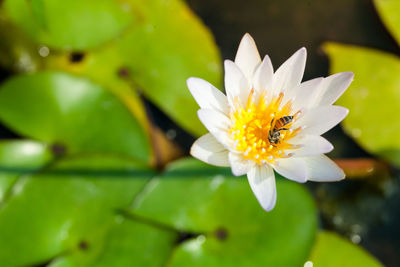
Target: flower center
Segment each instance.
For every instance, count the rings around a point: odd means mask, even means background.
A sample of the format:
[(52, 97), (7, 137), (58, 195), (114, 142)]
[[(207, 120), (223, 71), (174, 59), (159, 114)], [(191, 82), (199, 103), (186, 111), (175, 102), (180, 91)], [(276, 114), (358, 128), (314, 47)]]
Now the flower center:
[(285, 94), (281, 93), (277, 96), (268, 101), (264, 90), (257, 103), (256, 102), (253, 88), (249, 95), (246, 106), (242, 107), (238, 98), (235, 98), (235, 105), (230, 114), (231, 122), (232, 122), (229, 133), (233, 141), (234, 149), (242, 153), (244, 159), (252, 160), (261, 165), (268, 163), (274, 164), (277, 158), (286, 158), (293, 155), (290, 153), (285, 153), (285, 150), (299, 148), (297, 146), (286, 142), (293, 137), (301, 130), (300, 128), (292, 129), (292, 123), (300, 116), (300, 111), (292, 114), (292, 101), (283, 104), (282, 101)]

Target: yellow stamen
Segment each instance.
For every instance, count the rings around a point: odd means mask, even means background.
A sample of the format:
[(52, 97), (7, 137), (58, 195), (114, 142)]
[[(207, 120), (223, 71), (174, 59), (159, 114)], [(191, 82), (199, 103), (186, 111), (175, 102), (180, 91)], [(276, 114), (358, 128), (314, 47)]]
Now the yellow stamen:
[[(300, 132), (301, 128), (292, 129), (293, 122), (301, 116), (301, 111), (292, 112), (292, 101), (290, 100), (282, 105), (282, 102), (285, 94), (281, 93), (268, 102), (265, 91), (262, 92), (257, 103), (256, 102), (254, 89), (252, 89), (247, 100), (246, 106), (242, 107), (238, 98), (234, 99), (235, 106), (230, 115), (232, 123), (229, 132), (234, 144), (234, 148), (241, 153), (245, 159), (252, 160), (261, 165), (268, 163), (272, 164), (276, 163), (276, 159), (283, 158), (287, 158), (293, 155), (284, 151), (298, 148), (299, 146), (289, 144), (288, 141)], [(280, 130), (278, 139), (274, 142), (271, 138), (270, 132), (273, 133), (276, 126), (276, 122), (284, 116), (293, 116), (293, 120), (285, 125), (284, 128), (289, 130)]]

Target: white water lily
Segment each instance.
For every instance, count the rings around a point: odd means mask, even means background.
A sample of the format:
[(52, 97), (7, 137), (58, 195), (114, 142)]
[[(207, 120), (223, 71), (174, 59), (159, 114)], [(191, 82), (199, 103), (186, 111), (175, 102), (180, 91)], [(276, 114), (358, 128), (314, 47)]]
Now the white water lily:
[(191, 155), (211, 165), (222, 166), (230, 166), (234, 175), (238, 176), (246, 174), (251, 188), (262, 207), (269, 212), (276, 204), (276, 191), (274, 171), (291, 180), (302, 183), (308, 181), (338, 181), (345, 177), (344, 172), (324, 154), (331, 151), (333, 147), (326, 139), (320, 136), (343, 120), (348, 113), (346, 108), (332, 105), (347, 88), (353, 79), (353, 73), (349, 72), (340, 73), (324, 78), (317, 78), (302, 83), (306, 59), (306, 48), (301, 48), (274, 72), (269, 56), (261, 59), (254, 41), (249, 34), (245, 34), (239, 46), (235, 61), (225, 60), (225, 95), (208, 82), (198, 78), (189, 78), (187, 82), (190, 91), (201, 108), (198, 112), (199, 118), (209, 132), (196, 140), (191, 149)]

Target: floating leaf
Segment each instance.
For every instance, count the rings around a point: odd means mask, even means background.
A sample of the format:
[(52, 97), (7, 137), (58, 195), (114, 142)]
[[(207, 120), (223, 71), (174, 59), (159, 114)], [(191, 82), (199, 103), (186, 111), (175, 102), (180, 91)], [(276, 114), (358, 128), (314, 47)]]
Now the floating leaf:
[(135, 98), (132, 94), (132, 89), (139, 91), (185, 129), (194, 135), (199, 135), (205, 132), (205, 128), (200, 122), (196, 114), (198, 106), (191, 95), (186, 85), (186, 80), (192, 76), (200, 77), (209, 81), (218, 87), (221, 82), (221, 66), (218, 50), (210, 33), (199, 20), (181, 0), (160, 1), (156, 0), (141, 2), (129, 0), (125, 3), (131, 11), (131, 16), (140, 18), (140, 23), (133, 24), (122, 36), (111, 43), (95, 51), (87, 52), (83, 61), (78, 63), (71, 63), (69, 54), (62, 54), (53, 53), (45, 62), (47, 68), (63, 70), (87, 76), (113, 90), (126, 103), (133, 109), (135, 105), (129, 98)]
[(6, 0), (4, 3), (4, 8), (13, 21), (39, 43), (59, 48), (81, 50), (97, 46), (118, 36), (122, 33), (133, 20), (129, 12), (124, 5), (123, 1), (97, 0), (75, 0), (63, 1), (41, 0)]
[[(304, 263), (311, 248), (316, 228), (316, 209), (311, 197), (303, 187), (293, 182), (277, 179), (278, 195), (277, 205), (273, 211), (268, 213), (261, 208), (248, 185), (247, 179), (234, 177), (229, 172), (213, 167), (208, 166), (196, 160), (183, 160), (172, 165), (162, 177), (153, 180), (136, 200), (131, 211), (135, 215), (153, 220), (165, 225), (197, 234), (198, 237), (186, 241), (176, 248), (169, 262), (169, 266), (299, 266)], [(291, 255), (286, 257), (281, 255)]]
[(88, 156), (86, 157), (76, 157), (62, 160), (38, 174), (30, 175), (20, 178), (14, 187), (10, 197), (0, 210), (0, 262), (5, 266), (26, 266), (45, 262), (63, 253), (69, 253), (77, 249), (93, 249), (100, 248), (105, 241), (98, 244), (108, 232), (111, 227), (115, 227), (116, 212), (131, 203), (136, 195), (153, 174), (147, 168), (126, 159), (102, 156)]
[(163, 265), (169, 256), (174, 243), (177, 238), (177, 233), (130, 220), (117, 216), (109, 227), (107, 233), (99, 240), (90, 247), (86, 248), (77, 249), (68, 255), (57, 258), (48, 267), (59, 267), (90, 266), (103, 267), (150, 266), (159, 267)]
[(339, 267), (337, 266), (346, 267), (383, 267), (383, 265), (377, 261), (374, 257), (369, 254), (362, 248), (353, 244), (334, 233), (330, 232), (320, 232), (317, 236), (316, 242), (312, 251), (310, 259), (316, 267), (320, 266), (327, 267)]
[(14, 76), (0, 87), (0, 119), (11, 128), (23, 135), (44, 141), (51, 144), (57, 144), (66, 148), (67, 152), (75, 153), (80, 151), (89, 152), (110, 152), (128, 155), (145, 162), (149, 162), (150, 152), (149, 142), (142, 127), (126, 108), (110, 93), (86, 79), (63, 73), (51, 72), (44, 72), (31, 75)]
[(399, 17), (400, 11), (400, 1), (396, 0), (374, 0), (374, 3), (380, 16), (383, 21), (385, 25), (400, 45), (400, 15)]
[(10, 189), (20, 175), (34, 172), (36, 171), (47, 163), (52, 159), (52, 155), (48, 149), (48, 147), (40, 143), (26, 140), (10, 141), (4, 141), (0, 141), (0, 203), (4, 200)]
[(330, 43), (323, 46), (330, 56), (331, 62), (331, 73), (352, 70), (355, 74), (355, 79), (350, 87), (338, 101), (339, 105), (349, 108), (350, 112), (343, 123), (345, 131), (350, 135), (365, 149), (370, 152), (378, 155), (400, 166), (400, 126), (396, 117), (400, 110), (398, 103), (400, 103), (400, 60), (397, 56), (371, 49), (347, 45)]

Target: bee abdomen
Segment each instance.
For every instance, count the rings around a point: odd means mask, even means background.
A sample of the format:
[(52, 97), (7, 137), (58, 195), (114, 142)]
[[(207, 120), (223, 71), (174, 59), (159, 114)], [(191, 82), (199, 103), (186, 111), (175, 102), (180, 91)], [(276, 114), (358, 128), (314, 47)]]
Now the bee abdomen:
[(284, 116), (282, 117), (278, 120), (277, 121), (275, 127), (277, 129), (279, 129), (293, 121), (293, 116)]

